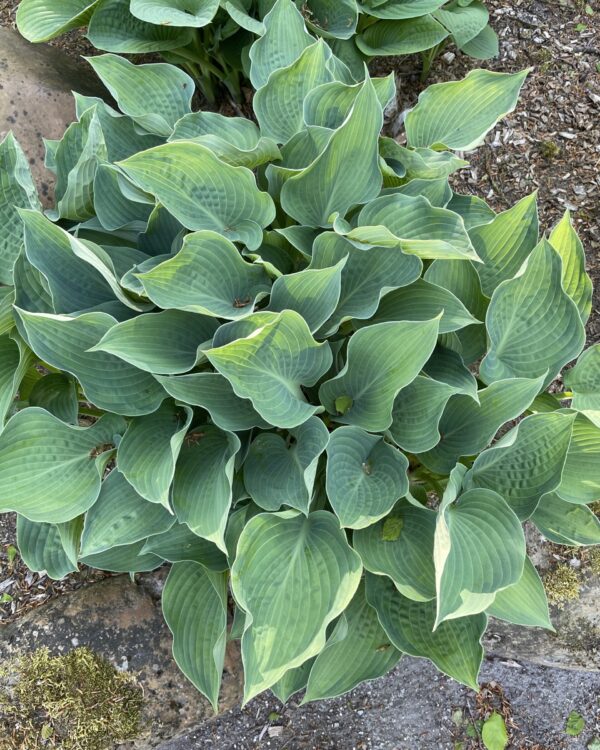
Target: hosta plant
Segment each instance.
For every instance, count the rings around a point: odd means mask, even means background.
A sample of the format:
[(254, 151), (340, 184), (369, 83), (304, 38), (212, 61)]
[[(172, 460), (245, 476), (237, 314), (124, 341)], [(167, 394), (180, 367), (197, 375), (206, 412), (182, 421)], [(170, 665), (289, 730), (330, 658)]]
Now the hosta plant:
[(285, 19), (286, 42), (275, 27), (250, 48), (256, 121), (190, 110), (192, 82), (182, 70), (164, 63), (136, 66), (115, 55), (95, 57), (93, 65), (119, 105), (120, 112), (99, 100), (77, 96), (78, 121), (47, 147), (47, 164), (56, 174), (56, 207), (43, 214), (22, 151), (10, 134), (0, 146), (0, 410), (0, 510), (18, 513), (18, 546), (27, 565), (58, 579), (83, 564), (132, 574), (172, 563), (163, 594), (163, 608), (181, 670), (216, 707), (227, 639), (241, 639), (246, 701), (269, 688), (283, 700), (305, 687), (305, 701), (334, 696), (393, 668), (404, 653), (429, 659), (444, 673), (475, 689), (483, 653), (481, 641), (489, 617), (551, 629), (543, 586), (526, 553), (523, 524), (527, 520), (551, 541), (572, 546), (600, 543), (600, 523), (588, 505), (600, 496), (600, 346), (583, 351), (592, 294), (582, 248), (567, 214), (548, 235), (540, 237), (534, 193), (500, 214), (478, 198), (453, 192), (448, 177), (466, 163), (458, 153), (474, 148), (502, 116), (513, 109), (526, 74), (470, 73), (463, 81), (432, 85), (405, 118), (405, 145), (380, 135), (384, 108), (396, 91), (391, 77), (350, 84), (327, 43), (310, 38), (297, 11)]
[[(236, 98), (241, 99), (240, 85), (250, 70), (248, 50), (255, 39), (265, 35), (274, 16), (290, 13), (293, 0), (21, 0), (17, 15), (18, 28), (27, 39), (35, 42), (46, 41), (74, 28), (86, 26), (89, 41), (100, 50), (119, 54), (160, 53), (169, 61), (178, 63), (190, 73), (210, 100), (214, 100), (216, 87), (222, 82)], [(374, 56), (422, 53), (425, 73), (438, 51), (450, 40), (462, 51), (474, 58), (483, 59), (495, 56), (499, 49), (495, 33), (488, 24), (489, 13), (482, 0), (310, 0), (296, 0), (295, 5), (303, 14), (313, 41), (315, 36), (327, 38), (348, 69), (345, 73), (357, 81), (364, 77), (363, 62)], [(282, 24), (279, 43), (283, 45), (287, 30)]]

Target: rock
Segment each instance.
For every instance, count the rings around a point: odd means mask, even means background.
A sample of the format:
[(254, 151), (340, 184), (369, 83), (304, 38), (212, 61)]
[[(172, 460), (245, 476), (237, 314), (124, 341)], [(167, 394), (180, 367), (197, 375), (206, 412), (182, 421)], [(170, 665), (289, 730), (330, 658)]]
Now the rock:
[(44, 207), (52, 205), (54, 177), (44, 166), (45, 151), (42, 138), (59, 139), (67, 127), (75, 118), (75, 107), (72, 90), (85, 94), (105, 96), (106, 92), (84, 61), (78, 63), (63, 52), (46, 44), (30, 44), (12, 29), (0, 28), (0, 140), (4, 138), (9, 130), (13, 131), (29, 159), (33, 175)]
[[(71, 651), (75, 644), (88, 647), (106, 658), (116, 667), (135, 673), (144, 689), (145, 701), (142, 724), (143, 730), (136, 747), (150, 748), (214, 718), (209, 704), (178, 669), (171, 655), (171, 634), (163, 619), (159, 605), (145, 587), (131, 583), (127, 576), (118, 576), (67, 594), (29, 612), (0, 631), (0, 664), (18, 652), (28, 652), (46, 645), (53, 654)], [(220, 707), (223, 712), (240, 703), (242, 694), (240, 657), (236, 644), (230, 644), (226, 662)]]

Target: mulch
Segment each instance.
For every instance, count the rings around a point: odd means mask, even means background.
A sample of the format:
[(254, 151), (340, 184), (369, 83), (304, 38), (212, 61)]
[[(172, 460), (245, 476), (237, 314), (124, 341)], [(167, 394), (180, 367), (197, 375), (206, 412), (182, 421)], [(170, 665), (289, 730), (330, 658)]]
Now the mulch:
[[(532, 67), (516, 111), (504, 119), (487, 138), (486, 144), (467, 156), (471, 166), (454, 178), (455, 189), (484, 197), (497, 211), (504, 210), (534, 190), (538, 190), (540, 219), (544, 231), (548, 232), (567, 209), (571, 211), (586, 250), (588, 270), (595, 283), (594, 311), (588, 326), (589, 344), (600, 340), (600, 6), (580, 0), (487, 0), (492, 24), (500, 36), (500, 56), (496, 59), (478, 64), (450, 48), (436, 60), (425, 85), (419, 80), (417, 59), (385, 59), (373, 65), (378, 74), (395, 69), (398, 81), (397, 126), (401, 121), (403, 111), (414, 105), (419, 92), (430, 83), (461, 78), (474, 66), (507, 72)], [(18, 556), (9, 564), (9, 549), (15, 542), (14, 521), (10, 514), (0, 518), (0, 624), (55, 596), (91, 583), (108, 575), (85, 568), (57, 583), (28, 571)], [(52, 42), (76, 58), (94, 52), (81, 31), (74, 31)], [(0, 0), (0, 26), (13, 27), (18, 0)], [(387, 126), (394, 129), (394, 121)]]

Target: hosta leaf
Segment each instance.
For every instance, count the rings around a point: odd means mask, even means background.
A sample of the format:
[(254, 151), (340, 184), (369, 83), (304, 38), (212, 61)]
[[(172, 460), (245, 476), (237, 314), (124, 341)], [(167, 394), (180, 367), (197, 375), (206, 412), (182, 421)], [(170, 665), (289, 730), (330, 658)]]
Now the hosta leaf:
[(17, 518), (17, 544), (21, 558), (30, 570), (39, 572), (45, 571), (51, 579), (58, 580), (69, 574), (78, 570), (77, 564), (70, 559), (64, 549), (58, 527), (54, 524), (34, 522), (29, 520), (20, 514)]
[(545, 375), (544, 385), (548, 385), (556, 376), (563, 365), (578, 356), (585, 342), (585, 332), (576, 305), (561, 287), (562, 262), (555, 250), (544, 240), (533, 251), (521, 273), (513, 279), (503, 282), (494, 292), (486, 318), (486, 326), (490, 342), (488, 352), (480, 366), (480, 378), (487, 383), (511, 377), (534, 377)]
[(408, 55), (427, 50), (441, 43), (448, 35), (448, 31), (430, 15), (424, 15), (420, 17), (401, 20), (381, 20), (369, 26), (356, 39), (356, 43), (360, 51), (366, 56), (395, 55)]
[[(272, 685), (270, 690), (282, 703), (286, 703), (292, 695), (306, 687), (311, 669), (315, 659), (311, 658), (299, 667), (287, 671), (282, 678)], [(242, 612), (238, 607), (235, 612)]]
[(293, 2), (289, 0), (276, 0), (271, 9), (263, 19), (265, 32), (251, 47), (249, 53), (251, 63), (249, 76), (253, 87), (257, 89), (264, 85), (274, 71), (286, 67), (299, 57), (303, 50), (314, 42), (314, 38), (307, 32), (303, 17)]
[(317, 86), (332, 81), (333, 76), (326, 64), (332, 53), (322, 39), (302, 51), (299, 58), (286, 67), (274, 71), (264, 85), (256, 91), (253, 101), (253, 106), (262, 134), (279, 143), (285, 143), (303, 127), (303, 105), (306, 95)]
[(379, 623), (376, 611), (369, 605), (365, 597), (364, 585), (362, 581), (357, 591), (313, 665), (311, 669), (306, 692), (302, 703), (338, 696), (351, 690), (362, 682), (380, 677), (392, 669), (401, 658), (401, 653), (390, 644), (385, 632)]
[(178, 374), (191, 370), (197, 362), (201, 345), (210, 341), (218, 326), (214, 318), (176, 310), (164, 310), (160, 312), (141, 315), (113, 326), (91, 350), (108, 352), (139, 368), (148, 372), (166, 374)]
[(451, 495), (443, 500), (438, 511), (434, 550), (437, 598), (436, 628), (444, 621), (482, 612), (492, 604), (496, 592), (518, 582), (522, 575), (526, 552), (524, 536), (520, 521), (501, 496), (489, 489), (471, 489), (454, 501)]
[(425, 321), (440, 316), (439, 333), (447, 333), (478, 322), (469, 312), (460, 300), (445, 288), (419, 278), (411, 284), (390, 292), (383, 297), (376, 312), (367, 324), (392, 321), (405, 320)]
[(484, 613), (443, 622), (434, 632), (436, 601), (418, 602), (407, 598), (398, 592), (390, 579), (384, 576), (368, 575), (366, 583), (367, 601), (376, 609), (380, 622), (392, 643), (399, 650), (414, 656), (430, 659), (440, 671), (475, 690), (479, 689), (477, 678), (483, 655), (481, 639), (487, 624), (487, 618)]
[(449, 151), (435, 151), (431, 149), (409, 149), (402, 146), (391, 138), (383, 137), (380, 140), (380, 155), (387, 161), (388, 165), (400, 174), (404, 171), (405, 175), (399, 184), (404, 183), (404, 177), (411, 179), (435, 180), (445, 178), (460, 168), (468, 166), (468, 162), (461, 159)]
[(508, 210), (499, 214), (490, 222), (474, 227), (469, 233), (474, 246), (483, 263), (476, 266), (484, 293), (491, 297), (494, 290), (502, 281), (512, 278), (519, 270), (537, 244), (539, 236), (537, 202), (537, 193), (533, 193), (521, 200)]
[(573, 368), (565, 372), (564, 377), (565, 385), (573, 391), (571, 407), (585, 414), (596, 426), (600, 428), (600, 344), (596, 344), (582, 354)]
[(420, 96), (418, 103), (407, 115), (405, 125), (408, 145), (415, 147), (430, 147), (441, 145), (454, 150), (472, 150), (482, 142), (485, 136), (498, 121), (515, 108), (520, 90), (528, 74), (528, 70), (513, 74), (492, 72), (485, 70), (472, 70), (463, 80), (436, 84), (428, 87)]
[(407, 472), (408, 460), (403, 454), (379, 436), (369, 434), (356, 426), (339, 427), (332, 433), (327, 449), (326, 489), (330, 503), (342, 526), (357, 529), (363, 528), (376, 522), (391, 510), (398, 498), (405, 496), (409, 489)]
[(531, 519), (538, 529), (548, 540), (557, 544), (572, 546), (595, 545), (600, 544), (600, 520), (591, 509), (584, 505), (575, 505), (564, 501), (556, 493), (552, 492), (542, 497)]
[(174, 524), (174, 518), (166, 509), (157, 504), (152, 504), (138, 494), (119, 470), (113, 469), (103, 483), (98, 499), (86, 513), (81, 543), (81, 555), (85, 556), (102, 552), (116, 546), (133, 544), (150, 536), (164, 532)]
[(150, 413), (156, 409), (165, 397), (165, 392), (152, 376), (136, 368), (111, 354), (89, 351), (116, 322), (114, 318), (104, 313), (88, 313), (75, 318), (59, 315), (31, 313), (17, 309), (29, 345), (42, 360), (59, 369), (70, 373), (78, 379), (88, 400), (102, 409), (131, 416)]
[(378, 245), (398, 248), (405, 252), (426, 259), (443, 258), (465, 260), (478, 260), (461, 218), (453, 212), (443, 208), (433, 207), (427, 199), (421, 196), (417, 197), (396, 193), (378, 198), (367, 205), (359, 214), (357, 227), (347, 233), (349, 239), (362, 245)]
[(355, 425), (369, 431), (378, 432), (386, 429), (391, 425), (393, 402), (400, 390), (414, 380), (432, 352), (436, 342), (439, 324), (439, 318), (427, 321), (387, 322), (369, 326), (358, 331), (352, 336), (348, 344), (347, 362), (340, 374), (322, 384), (319, 390), (319, 400), (337, 421)]
[(488, 205), (485, 201), (478, 197), (471, 194), (465, 195), (457, 193), (453, 193), (452, 200), (448, 203), (447, 208), (459, 214), (463, 219), (466, 229), (469, 231), (475, 227), (491, 222), (494, 218), (496, 214)]
[(364, 0), (359, 2), (359, 6), (364, 13), (377, 18), (402, 19), (418, 17), (434, 11), (444, 4), (447, 0)]
[(178, 377), (156, 377), (167, 393), (177, 400), (196, 406), (200, 406), (208, 411), (214, 423), (223, 430), (234, 432), (248, 430), (254, 427), (265, 427), (269, 426), (254, 409), (250, 400), (238, 397), (227, 379), (218, 373), (194, 373)]
[(135, 122), (149, 132), (163, 136), (169, 136), (177, 120), (189, 112), (194, 89), (194, 82), (186, 73), (174, 66), (163, 63), (154, 63), (135, 65), (114, 53), (86, 58), (116, 101), (121, 111), (132, 118)]
[(457, 392), (469, 396), (475, 400), (479, 401), (477, 380), (465, 365), (460, 355), (454, 351), (438, 344), (432, 355), (423, 368), (425, 374), (434, 379), (450, 385), (455, 388)]
[[(362, 83), (348, 85), (336, 80), (315, 87), (305, 97), (303, 107), (303, 118), (307, 126), (311, 125), (336, 129), (340, 127), (350, 112), (362, 87)], [(380, 104), (384, 109), (395, 94), (396, 90), (393, 74), (383, 78), (371, 78), (372, 82)]]
[(324, 268), (309, 268), (293, 274), (284, 275), (278, 278), (273, 285), (268, 309), (278, 313), (287, 309), (296, 311), (304, 318), (313, 333), (319, 329), (330, 317), (336, 309), (340, 298), (342, 273), (347, 259), (343, 258), (334, 265)]
[(9, 285), (13, 283), (13, 266), (20, 251), (22, 240), (22, 226), (18, 211), (19, 208), (31, 208), (39, 211), (41, 207), (31, 175), (26, 157), (18, 143), (10, 131), (0, 143), (0, 223), (3, 229), (0, 239), (0, 283)]
[(437, 473), (448, 474), (461, 456), (475, 455), (486, 447), (503, 424), (520, 416), (531, 404), (542, 387), (542, 379), (513, 378), (496, 382), (478, 392), (479, 404), (468, 395), (456, 395), (450, 400), (442, 416), (439, 426), (441, 438), (434, 448), (420, 454), (420, 460), (430, 469)]
[(256, 249), (262, 241), (262, 229), (272, 221), (275, 215), (275, 207), (269, 195), (259, 191), (253, 174), (245, 168), (229, 166), (216, 157), (210, 149), (198, 143), (183, 141), (176, 141), (136, 154), (120, 164), (128, 175), (144, 190), (151, 193), (187, 228), (193, 230), (213, 230), (224, 235), (233, 241), (242, 241), (251, 249)]
[[(125, 194), (124, 187), (125, 181), (119, 169), (109, 164), (100, 164), (96, 171), (94, 179), (94, 208), (97, 219), (105, 230), (113, 231), (123, 228), (136, 229), (141, 226), (146, 226), (154, 206), (151, 198), (150, 203), (132, 199), (131, 195)], [(127, 188), (132, 188), (130, 183)]]
[(143, 554), (144, 539), (133, 544), (117, 546), (99, 553), (79, 558), (80, 562), (91, 567), (117, 573), (125, 573), (146, 572), (154, 570), (162, 565), (162, 559), (152, 554)]
[(89, 24), (87, 36), (91, 44), (99, 49), (115, 53), (142, 53), (157, 52), (184, 47), (192, 41), (193, 35), (192, 30), (145, 22), (136, 17), (130, 10), (129, 0), (101, 0), (97, 5)]
[(481, 60), (486, 60), (499, 55), (499, 39), (497, 34), (491, 26), (487, 25), (472, 39), (461, 46), (461, 51), (470, 57)]
[(223, 431), (212, 425), (201, 425), (193, 429), (187, 436), (176, 465), (173, 486), (173, 506), (179, 520), (187, 524), (194, 533), (212, 542), (226, 553), (224, 535), (232, 499), (232, 485), (235, 456), (240, 448), (240, 442), (236, 435)]
[(0, 287), (0, 335), (3, 335), (11, 331), (15, 324), (13, 312), (13, 306), (15, 303), (15, 292), (14, 288), (8, 287)]
[(488, 615), (515, 624), (532, 627), (539, 627), (554, 630), (550, 621), (546, 594), (540, 577), (530, 559), (526, 556), (522, 577), (514, 584), (497, 592), (493, 602), (486, 610)]
[(76, 380), (62, 373), (51, 373), (37, 380), (30, 393), (28, 399), (30, 405), (42, 408), (49, 412), (64, 422), (71, 424), (77, 424), (79, 406)]
[(560, 498), (568, 502), (584, 504), (594, 502), (600, 498), (600, 427), (595, 424), (582, 415), (578, 415), (573, 424), (572, 436), (563, 471), (561, 483), (556, 491)]
[(69, 521), (87, 510), (95, 501), (99, 494), (103, 467), (102, 460), (96, 461), (96, 457), (113, 441), (114, 435), (124, 429), (123, 419), (109, 414), (88, 428), (67, 425), (43, 409), (30, 406), (11, 417), (0, 437), (0, 512), (15, 511), (32, 521), (54, 523)]
[(355, 34), (358, 17), (358, 12), (356, 0), (310, 0), (306, 5), (307, 18), (312, 28), (317, 26), (317, 30), (325, 35), (341, 39), (349, 39)]
[(21, 382), (26, 372), (33, 363), (34, 358), (25, 343), (16, 335), (12, 336), (4, 335), (0, 337), (0, 434), (3, 428), (5, 420), (11, 408)]
[(131, 12), (134, 16), (151, 24), (179, 27), (202, 27), (208, 25), (213, 19), (219, 8), (219, 0), (131, 0), (130, 6)]
[(207, 569), (221, 572), (228, 569), (228, 564), (225, 555), (212, 543), (194, 534), (186, 524), (176, 523), (166, 531), (148, 538), (141, 552), (154, 554), (165, 560), (175, 563), (187, 561), (200, 563)]
[(86, 24), (97, 4), (97, 0), (58, 0), (49, 5), (46, 0), (23, 0), (18, 7), (16, 18), (18, 29), (25, 38), (32, 42), (40, 42), (47, 41), (65, 32)]
[(382, 110), (371, 80), (367, 77), (345, 122), (334, 132), (321, 154), (306, 168), (288, 179), (281, 190), (281, 203), (284, 210), (300, 224), (314, 226), (327, 226), (331, 224), (334, 212), (344, 216), (352, 205), (366, 202), (378, 196), (382, 182), (377, 150), (377, 141), (383, 122)]
[(192, 408), (178, 405), (166, 399), (154, 413), (134, 418), (130, 423), (118, 447), (117, 458), (118, 469), (137, 492), (144, 498), (152, 503), (159, 503), (169, 509), (169, 491), (175, 471), (175, 464), (193, 415)]
[[(232, 570), (232, 588), (236, 601), (247, 613), (242, 645), (245, 678), (245, 702), (272, 685), (290, 669), (298, 666), (321, 651), (326, 642), (326, 628), (349, 604), (360, 582), (361, 569), (360, 558), (349, 546), (335, 516), (325, 511), (314, 512), (307, 517), (294, 511), (280, 513), (259, 514), (247, 523), (239, 539), (236, 558)], [(290, 620), (290, 612), (297, 614)]]
[(396, 248), (373, 247), (367, 250), (357, 249), (346, 239), (332, 232), (324, 232), (318, 236), (314, 243), (310, 268), (326, 269), (346, 259), (341, 271), (341, 282), (339, 298), (335, 311), (323, 327), (323, 331), (332, 332), (346, 319), (368, 319), (377, 309), (381, 295), (394, 288), (402, 287), (415, 281), (421, 273), (422, 263), (418, 258), (404, 254)]
[(47, 282), (43, 276), (27, 259), (23, 251), (16, 259), (13, 269), (15, 287), (12, 291), (15, 299), (11, 300), (12, 308), (11, 312), (12, 324), (8, 327), (9, 331), (19, 319), (16, 311), (18, 307), (34, 312), (54, 312), (52, 301)]
[(501, 494), (521, 520), (528, 518), (535, 510), (542, 495), (555, 490), (560, 483), (565, 459), (571, 438), (574, 415), (557, 412), (535, 414), (527, 417), (514, 428), (496, 444), (479, 455), (466, 479), (465, 488), (486, 487)]
[[(296, 312), (287, 310), (280, 313), (259, 313), (262, 323), (243, 337), (204, 352), (216, 369), (225, 376), (238, 396), (250, 399), (257, 412), (269, 423), (279, 427), (292, 428), (302, 423), (320, 410), (306, 402), (300, 386), (313, 386), (331, 365), (332, 357), (328, 343), (319, 344), (314, 340), (304, 319)], [(251, 316), (247, 320), (250, 326), (254, 320)]]
[(440, 382), (431, 378), (418, 376), (415, 380), (400, 391), (395, 400), (392, 412), (392, 423), (389, 429), (391, 435), (395, 443), (404, 450), (414, 453), (421, 453), (430, 449), (440, 442), (440, 433), (439, 426), (442, 415), (450, 397), (457, 392), (455, 387), (444, 382)]
[(179, 667), (190, 681), (207, 697), (216, 712), (218, 708), (218, 699), (224, 662), (227, 637), (227, 574), (208, 570), (201, 565), (193, 562), (178, 562), (173, 565), (166, 582), (162, 596), (162, 608), (164, 617), (173, 635), (173, 655)]
[(396, 587), (404, 596), (417, 601), (427, 601), (435, 598), (435, 573), (433, 561), (433, 550), (436, 514), (425, 507), (418, 507), (405, 500), (400, 500), (387, 517), (368, 527), (354, 532), (353, 537), (353, 546), (361, 557), (365, 568), (372, 573), (387, 576), (392, 579)]
[(577, 306), (583, 323), (587, 323), (592, 307), (592, 282), (585, 269), (586, 258), (583, 246), (573, 226), (568, 209), (560, 222), (555, 226), (550, 235), (549, 241), (562, 258), (562, 281), (564, 290), (573, 300)]
[(292, 429), (286, 439), (276, 433), (261, 433), (253, 440), (244, 463), (244, 484), (248, 492), (256, 504), (265, 510), (276, 511), (285, 505), (308, 514), (319, 458), (325, 449), (329, 440), (329, 433), (323, 422), (316, 417), (312, 417), (303, 424)]
[(449, 4), (440, 8), (434, 13), (434, 17), (451, 33), (455, 43), (460, 48), (472, 40), (486, 27), (489, 17), (489, 12), (483, 3), (475, 0), (466, 4)]

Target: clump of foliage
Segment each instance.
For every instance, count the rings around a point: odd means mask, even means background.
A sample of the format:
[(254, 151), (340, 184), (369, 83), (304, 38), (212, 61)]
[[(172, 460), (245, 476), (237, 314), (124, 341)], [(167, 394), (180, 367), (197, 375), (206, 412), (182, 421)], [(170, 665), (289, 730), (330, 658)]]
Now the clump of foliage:
[[(268, 15), (286, 13), (291, 0), (21, 0), (17, 15), (18, 28), (27, 39), (35, 42), (46, 41), (77, 27), (88, 26), (88, 38), (97, 49), (118, 54), (161, 53), (167, 60), (181, 65), (193, 76), (208, 99), (214, 102), (216, 86), (222, 82), (237, 99), (241, 99), (241, 82), (251, 74), (248, 51), (255, 38), (265, 34), (269, 24)], [(327, 39), (344, 64), (346, 76), (356, 81), (364, 78), (364, 61), (374, 56), (422, 53), (425, 73), (438, 52), (449, 39), (461, 50), (473, 58), (484, 59), (495, 56), (499, 49), (495, 33), (488, 24), (489, 12), (481, 0), (426, 0), (418, 2), (401, 0), (297, 0), (295, 6), (302, 12), (311, 35)]]
[(51, 656), (46, 647), (21, 655), (2, 666), (0, 678), (6, 686), (0, 688), (0, 738), (4, 750), (32, 750), (43, 747), (58, 748), (65, 750), (105, 750), (120, 742), (134, 739), (138, 734), (143, 698), (142, 690), (133, 676), (119, 671), (91, 650), (81, 647), (63, 655)]
[[(305, 686), (307, 701), (338, 695), (391, 669), (405, 653), (428, 659), (450, 676), (476, 689), (488, 615), (528, 626), (551, 627), (544, 588), (526, 553), (522, 522), (528, 519), (552, 542), (574, 546), (600, 543), (600, 523), (588, 507), (600, 490), (600, 346), (583, 351), (592, 294), (581, 245), (567, 214), (547, 237), (540, 238), (535, 194), (498, 215), (481, 199), (453, 192), (447, 178), (467, 163), (453, 152), (473, 149), (515, 103), (527, 73), (511, 75), (475, 70), (463, 80), (431, 86), (405, 118), (405, 146), (380, 134), (384, 108), (396, 91), (391, 77), (351, 84), (330, 45), (308, 35), (302, 14), (289, 2), (285, 14), (273, 14), (249, 53), (257, 122), (190, 110), (193, 81), (170, 64), (134, 65), (113, 54), (93, 58), (94, 67), (115, 98), (120, 113), (99, 100), (77, 96), (78, 119), (58, 142), (48, 142), (47, 163), (57, 174), (56, 208), (42, 214), (22, 151), (10, 135), (2, 145), (0, 356), (2, 418), (8, 418), (0, 435), (0, 511), (17, 511), (19, 548), (28, 566), (59, 578), (83, 563), (110, 571), (145, 571), (173, 562), (163, 595), (163, 612), (174, 636), (174, 655), (185, 674), (216, 706), (227, 638), (241, 638), (246, 700), (269, 688), (283, 699)], [(547, 391), (566, 364), (580, 357), (564, 376), (567, 392)], [(228, 604), (235, 604), (234, 626), (228, 633)]]

